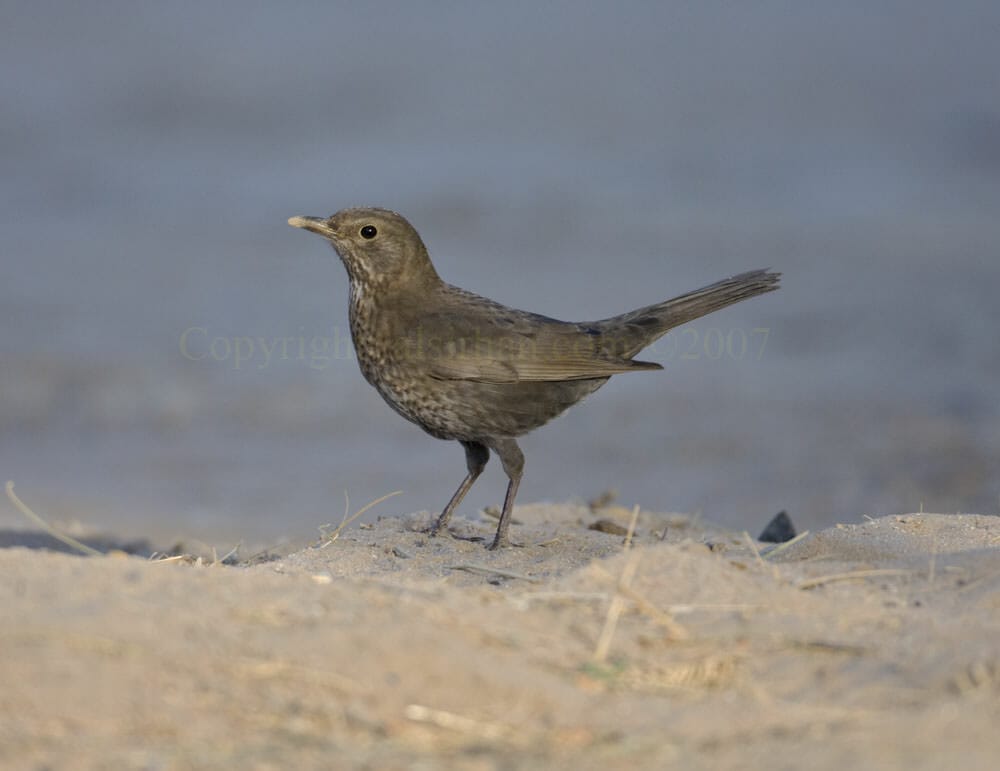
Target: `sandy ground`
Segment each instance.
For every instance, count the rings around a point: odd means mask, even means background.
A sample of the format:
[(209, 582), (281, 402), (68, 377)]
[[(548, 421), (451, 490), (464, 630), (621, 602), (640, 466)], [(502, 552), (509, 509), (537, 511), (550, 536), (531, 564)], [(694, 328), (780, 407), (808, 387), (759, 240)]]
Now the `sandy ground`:
[(457, 520), (454, 538), (429, 539), (422, 531), (431, 515), (420, 514), (347, 529), (334, 541), (236, 566), (186, 559), (155, 561), (114, 551), (103, 557), (81, 557), (45, 549), (47, 536), (5, 530), (0, 540), (0, 766), (13, 769), (362, 768), (539, 768), (996, 769), (1000, 749), (1000, 517), (917, 513), (844, 525), (807, 536), (782, 550), (676, 515), (641, 512), (631, 549), (620, 535), (587, 529), (601, 517), (627, 528), (631, 512), (611, 506), (598, 512), (578, 505), (518, 506), (512, 537), (524, 546), (493, 554), (471, 537), (490, 537), (493, 522)]

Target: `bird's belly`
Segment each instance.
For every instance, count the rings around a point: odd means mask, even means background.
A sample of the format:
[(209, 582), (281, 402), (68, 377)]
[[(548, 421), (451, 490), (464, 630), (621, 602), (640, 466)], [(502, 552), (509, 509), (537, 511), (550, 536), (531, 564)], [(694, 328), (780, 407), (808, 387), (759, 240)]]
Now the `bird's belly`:
[(362, 374), (396, 412), (437, 438), (448, 439), (475, 440), (498, 436), (519, 436), (546, 423), (603, 385), (607, 378), (560, 381), (524, 381), (512, 383), (493, 383), (432, 377), (421, 359), (406, 355), (407, 348), (383, 344), (385, 340), (401, 342), (397, 335), (376, 335), (363, 323), (361, 313), (352, 315), (352, 334)]
[(355, 344), (359, 365), (363, 376), (376, 390), (393, 410), (438, 438), (457, 438), (459, 426), (448, 406), (447, 395), (442, 393), (433, 380), (418, 372), (385, 352), (377, 352), (370, 347)]
[(437, 438), (475, 440), (495, 436), (519, 436), (543, 425), (603, 385), (607, 378), (549, 382), (490, 383), (461, 380), (441, 380), (400, 367), (390, 365), (381, 367), (372, 378), (363, 366), (362, 371), (386, 402), (398, 413)]

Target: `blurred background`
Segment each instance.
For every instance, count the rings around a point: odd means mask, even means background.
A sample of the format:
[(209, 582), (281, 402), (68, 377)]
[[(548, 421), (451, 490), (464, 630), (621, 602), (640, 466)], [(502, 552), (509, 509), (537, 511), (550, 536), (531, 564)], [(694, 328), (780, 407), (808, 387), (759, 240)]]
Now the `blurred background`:
[[(234, 541), (316, 536), (316, 526), (342, 519), (347, 491), (353, 509), (386, 492), (404, 490), (372, 514), (441, 509), (466, 471), (461, 447), (432, 439), (394, 414), (361, 378), (347, 339), (347, 275), (324, 242), (284, 224), (290, 214), (326, 215), (350, 204), (397, 208), (418, 227), (445, 279), (514, 306), (572, 320), (600, 318), (672, 296), (739, 271), (769, 266), (784, 273), (783, 288), (674, 332), (641, 358), (663, 362), (666, 371), (618, 377), (581, 406), (522, 441), (528, 465), (519, 501), (586, 499), (615, 487), (626, 505), (689, 513), (756, 532), (781, 508), (802, 528), (912, 510), (996, 513), (1000, 507), (1000, 6), (993, 2), (899, 2), (444, 3), (9, 3), (5, 8), (0, 50), (2, 245), (0, 268), (0, 472), (39, 513), (130, 534)], [(506, 481), (495, 458), (462, 510), (500, 503)], [(0, 524), (19, 520), (6, 501)]]

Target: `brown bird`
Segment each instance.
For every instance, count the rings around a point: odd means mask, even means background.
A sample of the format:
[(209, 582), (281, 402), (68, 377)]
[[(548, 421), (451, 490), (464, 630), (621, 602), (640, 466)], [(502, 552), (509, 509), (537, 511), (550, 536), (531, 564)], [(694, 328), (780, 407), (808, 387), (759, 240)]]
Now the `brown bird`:
[(400, 214), (380, 208), (347, 208), (327, 218), (295, 216), (287, 223), (319, 234), (331, 243), (347, 269), (350, 283), (350, 327), (362, 374), (394, 410), (436, 438), (459, 441), (465, 449), (468, 473), (431, 530), (432, 536), (446, 527), (451, 516), (487, 464), (490, 449), (498, 455), (509, 480), (500, 521), (490, 549), (506, 546), (513, 504), (523, 472), (524, 458), (515, 438), (543, 425), (600, 387), (614, 374), (663, 368), (658, 364), (633, 360), (633, 356), (671, 329), (737, 302), (778, 288), (780, 274), (759, 270), (740, 274), (678, 297), (607, 319), (587, 322), (567, 322), (511, 308), (444, 282), (439, 276), (417, 231)]

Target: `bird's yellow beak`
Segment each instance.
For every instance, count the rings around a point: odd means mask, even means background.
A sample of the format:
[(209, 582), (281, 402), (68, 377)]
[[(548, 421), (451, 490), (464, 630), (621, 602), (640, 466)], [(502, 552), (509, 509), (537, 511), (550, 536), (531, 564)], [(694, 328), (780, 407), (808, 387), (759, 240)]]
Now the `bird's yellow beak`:
[(312, 216), (294, 216), (288, 219), (288, 224), (293, 227), (300, 228), (313, 232), (326, 237), (332, 237), (336, 234), (329, 226), (326, 219)]

